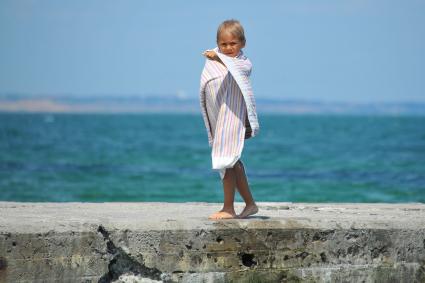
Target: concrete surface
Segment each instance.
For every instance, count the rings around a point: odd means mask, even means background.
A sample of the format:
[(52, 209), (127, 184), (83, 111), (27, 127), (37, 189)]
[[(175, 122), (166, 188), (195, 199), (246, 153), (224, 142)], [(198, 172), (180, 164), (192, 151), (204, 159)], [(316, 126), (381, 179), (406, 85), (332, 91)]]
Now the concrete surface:
[[(195, 203), (28, 203), (0, 202), (0, 282), (410, 282), (425, 282), (425, 204), (417, 203), (396, 204), (326, 203), (258, 203), (260, 210), (258, 214), (248, 219), (221, 220), (213, 221), (207, 219), (208, 215), (220, 209), (221, 204)], [(244, 206), (237, 202), (235, 211), (240, 212)]]

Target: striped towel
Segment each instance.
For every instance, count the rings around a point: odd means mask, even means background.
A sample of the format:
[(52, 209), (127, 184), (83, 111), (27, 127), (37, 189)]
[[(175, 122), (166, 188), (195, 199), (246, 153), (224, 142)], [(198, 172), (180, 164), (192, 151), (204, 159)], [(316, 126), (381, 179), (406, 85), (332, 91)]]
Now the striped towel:
[(240, 159), (245, 140), (243, 139), (253, 137), (258, 134), (259, 128), (253, 93), (249, 78), (252, 67), (251, 63), (242, 51), (237, 56), (232, 58), (220, 52), (217, 47), (213, 49), (224, 64), (224, 65), (214, 60), (207, 59), (201, 76), (200, 97), (201, 110), (207, 131), (209, 144), (212, 148), (212, 168), (218, 170), (223, 180), (226, 168), (232, 168), (236, 162)]

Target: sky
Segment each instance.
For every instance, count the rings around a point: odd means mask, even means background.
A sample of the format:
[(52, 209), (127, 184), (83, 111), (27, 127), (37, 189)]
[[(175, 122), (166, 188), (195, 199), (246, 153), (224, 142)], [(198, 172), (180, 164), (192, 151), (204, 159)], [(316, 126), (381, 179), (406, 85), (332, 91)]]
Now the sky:
[(221, 21), (232, 18), (237, 19), (244, 25), (247, 42), (244, 51), (253, 64), (252, 83), (256, 99), (267, 98), (352, 102), (425, 102), (425, 0), (361, 0), (225, 1), (204, 1), (124, 0), (120, 1), (102, 0), (0, 0), (0, 93), (17, 93), (37, 95), (65, 95), (85, 96), (134, 95), (177, 96), (197, 99), (200, 76), (205, 60), (201, 54), (204, 50), (215, 47), (216, 30)]

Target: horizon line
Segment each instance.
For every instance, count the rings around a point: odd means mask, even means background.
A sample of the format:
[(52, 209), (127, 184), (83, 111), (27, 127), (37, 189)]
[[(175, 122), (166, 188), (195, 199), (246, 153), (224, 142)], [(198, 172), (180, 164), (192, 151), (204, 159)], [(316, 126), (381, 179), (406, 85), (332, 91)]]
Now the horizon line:
[[(103, 99), (114, 98), (131, 98), (144, 99), (148, 98), (169, 99), (176, 99), (180, 101), (191, 101), (199, 99), (197, 95), (185, 95), (183, 96), (177, 93), (156, 93), (139, 94), (133, 93), (126, 93), (122, 94), (116, 93), (103, 94), (95, 93), (88, 93), (84, 94), (78, 93), (56, 93), (58, 94), (43, 93), (7, 92), (0, 92), (0, 101), (3, 99), (12, 99), (16, 96), (16, 100), (20, 98), (25, 99), (25, 98), (40, 99), (46, 98), (57, 99), (65, 98), (86, 99), (94, 98), (98, 99), (105, 98)], [(425, 104), (425, 100), (417, 100), (413, 99), (407, 100), (371, 100), (367, 101), (363, 100), (342, 100), (318, 98), (289, 97), (275, 96), (268, 96), (256, 95), (255, 98), (258, 101), (271, 100), (285, 102), (291, 101), (305, 103), (338, 103), (361, 104), (374, 104), (378, 103), (391, 104)]]

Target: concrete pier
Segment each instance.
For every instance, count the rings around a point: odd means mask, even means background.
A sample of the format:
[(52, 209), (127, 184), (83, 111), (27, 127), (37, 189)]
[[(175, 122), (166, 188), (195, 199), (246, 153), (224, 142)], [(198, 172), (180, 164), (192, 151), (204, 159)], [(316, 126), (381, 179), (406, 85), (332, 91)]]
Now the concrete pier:
[[(208, 215), (220, 209), (221, 204), (195, 203), (28, 203), (0, 202), (0, 282), (338, 282), (425, 282), (425, 204), (417, 203), (395, 204), (325, 203), (258, 203), (260, 210), (258, 214), (247, 219), (240, 219), (212, 221), (207, 219)], [(244, 206), (238, 202), (235, 211), (240, 212)]]

